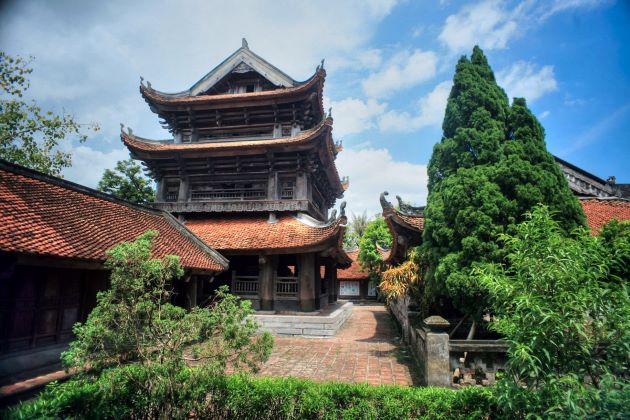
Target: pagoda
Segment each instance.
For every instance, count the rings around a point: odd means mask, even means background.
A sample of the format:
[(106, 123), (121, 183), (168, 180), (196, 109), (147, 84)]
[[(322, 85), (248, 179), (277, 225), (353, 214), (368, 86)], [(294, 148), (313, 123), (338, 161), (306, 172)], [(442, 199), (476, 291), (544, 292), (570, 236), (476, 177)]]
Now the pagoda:
[(208, 245), (229, 259), (230, 268), (207, 284), (199, 285), (199, 297), (208, 296), (219, 285), (228, 284), (232, 292), (251, 300), (255, 309), (281, 311), (315, 311), (337, 300), (336, 269), (350, 266), (351, 260), (341, 247), (346, 221), (343, 202), (339, 217), (329, 211), (343, 195), (348, 182), (340, 178), (335, 163), (336, 156), (342, 147), (332, 139), (332, 117), (323, 110), (323, 88), (326, 74), (322, 62), (307, 81), (298, 82), (250, 50), (245, 38), (241, 47), (187, 90), (176, 93), (165, 93), (155, 89), (141, 78), (140, 93), (162, 124), (173, 136), (167, 140), (150, 140), (136, 136), (131, 130), (122, 130), (121, 137), (135, 159), (141, 160), (158, 185), (154, 207), (172, 213)]
[(397, 209), (385, 198), (388, 194), (387, 190), (380, 195), (380, 201), (382, 209), (382, 214), (392, 236), (392, 244), (390, 250), (384, 250), (380, 249), (384, 264), (391, 266), (396, 266), (402, 264), (407, 258), (409, 250), (422, 244), (422, 233), (424, 229), (424, 206), (416, 207), (409, 204), (403, 201), (400, 196), (396, 196), (398, 203)]

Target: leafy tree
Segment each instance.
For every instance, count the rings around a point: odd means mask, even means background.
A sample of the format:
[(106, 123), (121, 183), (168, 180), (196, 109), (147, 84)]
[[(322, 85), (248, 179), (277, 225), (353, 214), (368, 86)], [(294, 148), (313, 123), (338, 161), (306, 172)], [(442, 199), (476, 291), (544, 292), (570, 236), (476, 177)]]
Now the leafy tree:
[(122, 161), (118, 161), (114, 170), (106, 169), (103, 174), (102, 178), (99, 182), (97, 188), (99, 190), (113, 195), (119, 198), (136, 203), (145, 203), (154, 201), (155, 193), (150, 180), (143, 176), (142, 171), (142, 167), (131, 159)]
[(360, 240), (364, 233), (366, 228), (369, 221), (366, 211), (357, 216), (353, 213), (347, 228), (345, 232), (344, 241), (344, 247), (349, 249), (358, 248)]
[(170, 282), (184, 274), (178, 256), (168, 256), (162, 259), (151, 259), (152, 244), (158, 232), (148, 231), (132, 242), (124, 242), (109, 250), (106, 266), (111, 272), (111, 288), (97, 294), (97, 305), (90, 314), (85, 324), (76, 324), (73, 330), (76, 336), (68, 351), (61, 354), (64, 367), (78, 369), (93, 379), (113, 380), (117, 377), (131, 375), (136, 386), (145, 397), (160, 394), (155, 404), (164, 404), (158, 409), (162, 413), (176, 408), (175, 400), (179, 382), (184, 374), (187, 362), (196, 364), (197, 368), (215, 374), (224, 372), (227, 366), (236, 371), (244, 369), (257, 370), (259, 364), (268, 358), (272, 347), (272, 337), (267, 333), (254, 337), (258, 327), (249, 317), (253, 312), (249, 301), (242, 301), (227, 292), (227, 288), (219, 290), (211, 308), (196, 307), (189, 311), (171, 304)]
[(429, 264), (426, 289), (430, 301), (446, 304), (451, 301), (460, 311), (479, 316), (486, 306), (484, 292), (470, 269), (477, 263), (501, 261), (505, 253), (497, 239), (502, 234), (512, 232), (516, 224), (523, 220), (523, 215), (538, 203), (549, 204), (564, 232), (569, 232), (576, 227), (584, 225), (585, 219), (577, 199), (571, 194), (566, 180), (551, 154), (547, 152), (544, 140), (544, 129), (527, 107), (524, 99), (515, 99), (511, 107), (504, 91), (498, 86), (485, 56), (479, 47), (475, 47), (471, 58), (462, 57), (457, 64), (453, 86), (449, 96), (443, 126), (443, 138), (435, 147), (428, 167), (429, 181), (429, 195), (425, 213), (426, 219), (423, 237), (423, 249)]
[[(482, 285), (488, 290), (496, 318), (490, 325), (503, 336), (509, 345), (509, 361), (507, 374), (499, 386), (498, 401), (505, 412), (515, 414), (519, 418), (534, 416), (569, 418), (622, 418), (630, 408), (630, 301), (627, 289), (630, 269), (627, 263), (630, 257), (630, 223), (616, 224), (604, 229), (606, 234), (595, 238), (585, 229), (576, 230), (572, 236), (567, 237), (558, 221), (554, 220), (548, 207), (538, 206), (530, 213), (526, 221), (516, 227), (514, 235), (502, 235), (508, 260), (502, 264), (487, 264), (477, 270)], [(610, 243), (615, 243), (615, 251), (611, 252)]]
[(363, 235), (360, 240), (359, 247), (359, 252), (358, 259), (362, 266), (366, 268), (371, 272), (377, 273), (381, 271), (383, 262), (380, 252), (378, 251), (378, 247), (387, 248), (391, 247), (392, 238), (386, 223), (382, 217), (379, 216), (367, 224)]
[[(60, 142), (70, 136), (77, 135), (80, 142), (84, 142), (88, 137), (81, 132), (82, 125), (75, 121), (72, 115), (64, 113), (57, 115), (49, 111), (43, 111), (34, 100), (29, 102), (22, 99), (23, 94), (29, 87), (28, 75), (33, 72), (29, 65), (30, 60), (26, 60), (18, 56), (12, 57), (0, 50), (0, 158), (56, 176), (60, 176), (62, 169), (71, 166), (71, 157), (70, 153), (59, 150), (58, 146)], [(95, 131), (99, 129), (98, 125), (90, 123), (89, 128)]]

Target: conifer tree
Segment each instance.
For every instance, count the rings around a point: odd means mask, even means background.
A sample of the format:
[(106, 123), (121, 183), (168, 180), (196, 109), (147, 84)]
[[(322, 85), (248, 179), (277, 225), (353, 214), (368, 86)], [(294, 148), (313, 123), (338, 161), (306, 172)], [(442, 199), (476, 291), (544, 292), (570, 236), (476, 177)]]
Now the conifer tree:
[(499, 238), (501, 234), (513, 232), (514, 226), (525, 218), (523, 214), (539, 203), (547, 204), (566, 233), (585, 222), (584, 216), (578, 201), (572, 194), (560, 168), (546, 148), (544, 140), (544, 129), (527, 107), (524, 99), (517, 98), (510, 107), (506, 93), (497, 85), (493, 72), (480, 48), (475, 46), (471, 58), (463, 57), (457, 63), (453, 86), (448, 99), (443, 126), (443, 138), (435, 147), (428, 167), (429, 181), (429, 193), (425, 215), (426, 219), (423, 237), (423, 248), (429, 263), (425, 289), (429, 300), (437, 307), (450, 302), (460, 311), (477, 316), (485, 309), (485, 293), (470, 269), (478, 263), (502, 261), (503, 253)]

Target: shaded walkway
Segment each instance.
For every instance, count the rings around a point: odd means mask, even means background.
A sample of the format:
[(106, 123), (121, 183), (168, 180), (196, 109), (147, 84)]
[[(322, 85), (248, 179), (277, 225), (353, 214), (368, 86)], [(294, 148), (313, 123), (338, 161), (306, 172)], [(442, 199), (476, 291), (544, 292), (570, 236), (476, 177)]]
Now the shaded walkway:
[(385, 384), (411, 385), (416, 381), (413, 362), (409, 350), (401, 341), (399, 332), (395, 322), (383, 304), (355, 305), (351, 316), (333, 338), (276, 337), (273, 352), (270, 358), (261, 370), (260, 374), (266, 376), (290, 376), (322, 381), (367, 382), (374, 385)]

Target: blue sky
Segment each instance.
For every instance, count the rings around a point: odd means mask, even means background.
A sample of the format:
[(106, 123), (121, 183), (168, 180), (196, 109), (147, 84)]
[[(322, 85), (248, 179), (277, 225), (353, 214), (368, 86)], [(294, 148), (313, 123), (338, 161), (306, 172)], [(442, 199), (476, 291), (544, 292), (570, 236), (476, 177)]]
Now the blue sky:
[(0, 8), (0, 47), (10, 54), (34, 55), (31, 95), (47, 108), (71, 112), (82, 122), (98, 122), (103, 129), (84, 144), (69, 141), (62, 146), (74, 154), (74, 166), (64, 173), (67, 179), (94, 187), (104, 170), (129, 155), (119, 142), (119, 122), (132, 127), (138, 135), (153, 138), (168, 138), (138, 93), (139, 78), (142, 74), (158, 90), (175, 91), (186, 89), (241, 45), (241, 37), (247, 37), (250, 48), (300, 81), (309, 77), (324, 57), (328, 74), (325, 90), (326, 105), (333, 108), (335, 138), (343, 140), (345, 150), (337, 157), (340, 174), (350, 176), (350, 187), (345, 197), (351, 212), (379, 212), (378, 195), (385, 189), (419, 205), (426, 202), (426, 167), (434, 144), (440, 140), (444, 107), (457, 59), (478, 43), (485, 51), (499, 81), (510, 96), (524, 96), (546, 130), (549, 151), (599, 176), (615, 175), (618, 182), (630, 183), (630, 2), (609, 0), (451, 1), (342, 0), (332, 1), (216, 1), (90, 2), (78, 1), (5, 1)]

